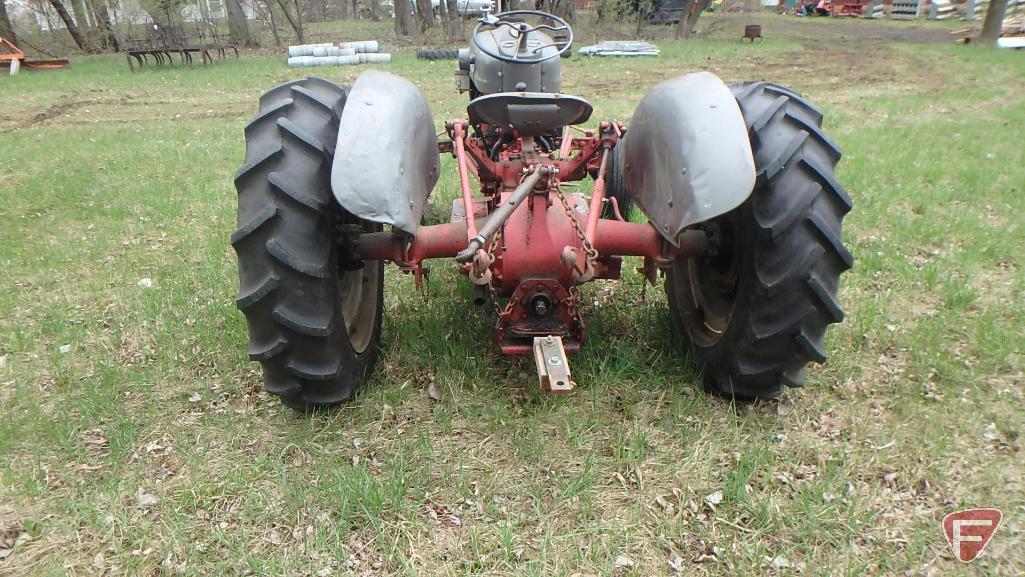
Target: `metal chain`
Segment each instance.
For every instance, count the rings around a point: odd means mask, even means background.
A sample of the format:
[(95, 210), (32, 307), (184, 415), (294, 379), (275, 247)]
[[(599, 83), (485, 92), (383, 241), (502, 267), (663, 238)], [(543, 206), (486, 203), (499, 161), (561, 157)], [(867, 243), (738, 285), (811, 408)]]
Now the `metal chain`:
[[(581, 227), (574, 210), (570, 207), (569, 203), (562, 190), (560, 181), (557, 179), (552, 179), (552, 186), (566, 213), (581, 243), (583, 249), (588, 258), (589, 262), (593, 267), (599, 255), (587, 238), (585, 233)], [(589, 210), (594, 210), (596, 207), (589, 207)]]
[[(487, 283), (488, 291), (497, 317), (501, 318), (503, 314), (503, 311), (499, 303), (499, 296), (493, 284), (494, 277)], [(502, 235), (505, 226), (499, 227), (495, 234), (491, 247), (487, 252), (493, 255), (496, 249), (501, 247)]]
[[(595, 261), (599, 256), (597, 251), (587, 238), (585, 233), (581, 227), (575, 212), (570, 206), (568, 201), (561, 187), (561, 182), (557, 179), (553, 179), (553, 187), (555, 192), (580, 241), (592, 271), (596, 265)], [(564, 303), (572, 316), (576, 316), (576, 309), (581, 295), (579, 285), (572, 285), (569, 290), (569, 298), (565, 299)], [(595, 207), (589, 207), (591, 211)]]

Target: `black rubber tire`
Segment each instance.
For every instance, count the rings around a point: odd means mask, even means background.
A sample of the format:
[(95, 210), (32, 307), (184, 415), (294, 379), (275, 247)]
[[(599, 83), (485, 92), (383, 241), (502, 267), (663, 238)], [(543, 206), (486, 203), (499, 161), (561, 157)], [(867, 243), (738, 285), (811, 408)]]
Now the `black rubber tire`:
[[(623, 141), (611, 149), (607, 164), (605, 177), (606, 181), (605, 198), (615, 198), (621, 214), (624, 220), (629, 221), (633, 205), (631, 198), (627, 192), (624, 179)], [(602, 208), (602, 218), (609, 219), (616, 219), (611, 202), (606, 202)]]
[(459, 50), (455, 49), (440, 49), (436, 50), (417, 50), (416, 54), (418, 59), (423, 59), (431, 61), (438, 60), (458, 59)]
[[(302, 411), (339, 404), (351, 398), (374, 366), (380, 334), (383, 288), (383, 262), (352, 263), (352, 251), (339, 243), (339, 223), (358, 221), (339, 207), (331, 192), (330, 175), (339, 119), (348, 90), (323, 79), (309, 78), (275, 87), (260, 98), (260, 112), (246, 127), (246, 163), (237, 171), (234, 182), (238, 193), (238, 230), (230, 237), (239, 261), (240, 292), (236, 304), (246, 317), (250, 335), (249, 356), (262, 364), (265, 388), (291, 408)], [(359, 331), (355, 349), (342, 314), (344, 298), (351, 303), (354, 295), (367, 297), (357, 301)], [(360, 223), (377, 231), (381, 226)], [(358, 291), (349, 290), (353, 286), (363, 287)]]
[[(854, 259), (842, 242), (841, 225), (853, 202), (835, 178), (835, 168), (842, 152), (821, 130), (822, 114), (790, 90), (758, 81), (731, 87), (747, 122), (758, 177), (751, 197), (735, 210), (714, 220), (723, 236), (733, 238), (715, 261), (708, 257), (680, 260), (667, 272), (666, 288), (674, 320), (687, 332), (696, 355), (703, 366), (705, 390), (736, 398), (769, 398), (779, 395), (785, 386), (803, 386), (807, 362), (826, 362), (823, 340), (828, 324), (842, 322), (844, 315), (836, 297), (840, 274), (851, 268)], [(732, 301), (729, 315), (711, 315), (715, 303)], [(719, 290), (722, 301), (706, 295), (730, 285), (732, 290)], [(716, 327), (708, 319), (726, 319)]]

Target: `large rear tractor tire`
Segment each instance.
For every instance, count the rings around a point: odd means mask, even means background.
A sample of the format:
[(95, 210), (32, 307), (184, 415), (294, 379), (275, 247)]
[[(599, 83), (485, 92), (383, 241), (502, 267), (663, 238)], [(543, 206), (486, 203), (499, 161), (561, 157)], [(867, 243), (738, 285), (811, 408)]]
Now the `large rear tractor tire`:
[(841, 224), (853, 203), (834, 176), (842, 152), (821, 130), (822, 114), (791, 91), (773, 84), (754, 82), (731, 87), (747, 123), (758, 178), (751, 196), (737, 209), (701, 225), (709, 235), (711, 250), (707, 256), (679, 260), (667, 273), (666, 288), (674, 320), (686, 331), (704, 373), (705, 390), (736, 398), (772, 398), (782, 393), (784, 386), (803, 386), (807, 362), (825, 363), (824, 337), (828, 324), (840, 322), (845, 317), (836, 297), (841, 273), (851, 268), (854, 258), (842, 243)]
[(245, 163), (236, 174), (235, 185), (238, 192), (238, 228), (230, 239), (238, 255), (240, 288), (237, 304), (246, 317), (250, 335), (249, 356), (262, 364), (266, 391), (280, 397), (286, 406), (302, 411), (335, 405), (350, 399), (363, 383), (375, 362), (381, 326), (384, 267), (382, 261), (360, 262), (353, 257), (354, 234), (380, 230), (380, 226), (356, 218), (339, 207), (331, 192), (330, 177), (339, 119), (348, 91), (326, 80), (311, 78), (281, 85), (260, 97), (260, 113), (245, 127), (246, 147)]

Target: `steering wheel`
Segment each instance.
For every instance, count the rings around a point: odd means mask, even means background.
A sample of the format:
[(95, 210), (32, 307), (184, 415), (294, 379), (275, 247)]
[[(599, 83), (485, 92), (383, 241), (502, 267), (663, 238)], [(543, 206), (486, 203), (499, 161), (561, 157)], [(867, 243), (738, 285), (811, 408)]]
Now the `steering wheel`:
[[(481, 19), (474, 29), (472, 35), (472, 40), (479, 50), (490, 57), (507, 62), (533, 64), (561, 56), (572, 46), (573, 34), (571, 27), (564, 19), (545, 12), (533, 10), (514, 10), (495, 15), (488, 15)], [(478, 37), (488, 31), (494, 31), (506, 26), (512, 30), (511, 35), (518, 40), (514, 52), (510, 55), (501, 53), (501, 45), (497, 52), (485, 47), (485, 43), (478, 41)], [(568, 38), (557, 52), (544, 56), (538, 56), (546, 48), (559, 46), (555, 41), (534, 47), (528, 45), (528, 37), (531, 33), (540, 30), (556, 32), (568, 31)], [(534, 16), (542, 18), (542, 22), (533, 26), (523, 22), (511, 20), (516, 16)], [(528, 55), (535, 55), (531, 59)]]

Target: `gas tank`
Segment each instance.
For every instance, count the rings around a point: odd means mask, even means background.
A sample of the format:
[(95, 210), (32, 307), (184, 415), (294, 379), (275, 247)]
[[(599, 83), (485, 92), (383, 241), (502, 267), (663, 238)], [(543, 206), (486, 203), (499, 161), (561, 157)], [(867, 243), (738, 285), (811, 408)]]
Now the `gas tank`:
[[(460, 58), (460, 68), (468, 72), (471, 81), (479, 93), (486, 94), (520, 91), (554, 93), (561, 92), (561, 59), (556, 57), (541, 61), (513, 63), (493, 58), (479, 49), (476, 42), (480, 42), (487, 50), (500, 54), (515, 54), (520, 40), (511, 28), (504, 26), (497, 29), (487, 31), (471, 42), (468, 49), (461, 51)], [(537, 50), (537, 60), (554, 55), (559, 49), (550, 36), (540, 31), (529, 32), (527, 43), (527, 51)]]

